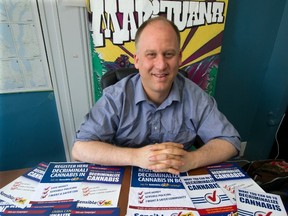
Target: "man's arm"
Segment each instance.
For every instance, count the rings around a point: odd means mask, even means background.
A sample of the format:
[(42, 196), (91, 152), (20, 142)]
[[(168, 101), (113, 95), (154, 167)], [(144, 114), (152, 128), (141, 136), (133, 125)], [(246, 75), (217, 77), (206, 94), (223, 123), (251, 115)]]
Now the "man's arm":
[[(72, 149), (72, 156), (74, 160), (79, 161), (104, 165), (131, 166), (136, 166), (147, 169), (151, 166), (155, 165), (162, 162), (162, 160), (158, 161), (158, 160), (154, 161), (149, 159), (155, 154), (155, 150), (153, 148), (154, 145), (148, 145), (141, 148), (137, 148), (119, 147), (108, 143), (97, 141), (76, 141)], [(177, 164), (177, 172), (174, 169), (169, 172), (176, 174), (178, 173), (178, 167), (184, 163), (180, 160), (178, 155), (184, 153), (182, 144), (168, 143), (164, 144), (155, 144), (158, 145), (165, 146), (165, 150), (161, 152), (162, 156), (164, 153), (165, 158), (169, 158), (173, 159), (173, 163), (173, 164)], [(172, 158), (176, 157), (177, 159)]]
[(133, 149), (127, 148), (123, 148), (112, 145), (108, 143), (97, 141), (76, 141), (72, 149), (72, 156), (74, 160), (79, 161), (104, 165), (120, 165), (118, 166), (127, 165), (131, 165), (132, 162), (131, 155), (133, 155)]
[(195, 151), (189, 152), (184, 156), (185, 158), (186, 163), (182, 168), (189, 170), (209, 165), (216, 163), (219, 163), (227, 160), (237, 155), (238, 154), (238, 150), (232, 144), (225, 140), (221, 139), (213, 139)]

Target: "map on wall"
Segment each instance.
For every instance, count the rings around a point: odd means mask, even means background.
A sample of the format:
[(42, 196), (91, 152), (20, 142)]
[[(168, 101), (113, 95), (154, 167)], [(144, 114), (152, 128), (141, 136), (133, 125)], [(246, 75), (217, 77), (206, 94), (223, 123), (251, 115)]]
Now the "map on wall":
[(52, 88), (48, 65), (45, 52), (41, 29), (36, 2), (36, 0), (1, 0), (0, 3), (0, 93), (26, 92), (29, 91), (40, 91), (51, 90)]
[(184, 1), (170, 0), (111, 0), (107, 1), (103, 0), (90, 0), (91, 16), (91, 38), (93, 43), (91, 48), (92, 52), (93, 71), (95, 95), (96, 100), (102, 95), (100, 81), (103, 74), (110, 70), (124, 67), (134, 67), (134, 62), (133, 55), (135, 52), (134, 41), (137, 28), (146, 20), (152, 17), (159, 16), (164, 16), (175, 23), (180, 32), (181, 39), (182, 61), (180, 68), (188, 72), (188, 78), (197, 84), (209, 94), (214, 95), (219, 62), (228, 5), (228, 0), (188, 0)]

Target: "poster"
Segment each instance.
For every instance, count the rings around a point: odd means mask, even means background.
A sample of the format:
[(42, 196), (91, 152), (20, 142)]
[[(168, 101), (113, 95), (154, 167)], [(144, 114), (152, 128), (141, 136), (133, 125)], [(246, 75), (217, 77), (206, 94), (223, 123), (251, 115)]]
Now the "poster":
[(188, 78), (196, 83), (210, 95), (214, 95), (223, 35), (226, 18), (228, 4), (228, 0), (197, 1), (149, 0), (90, 0), (91, 20), (91, 45), (93, 69), (95, 96), (95, 100), (99, 99), (102, 93), (100, 82), (102, 75), (108, 71), (117, 68), (134, 67), (133, 53), (135, 53), (134, 40), (137, 29), (145, 20), (155, 16), (165, 16), (176, 24), (180, 31), (181, 38), (182, 60), (182, 64), (180, 68), (188, 72)]
[(38, 91), (47, 91), (52, 90), (52, 85), (45, 50), (41, 28), (40, 21), (38, 14), (37, 4), (36, 0), (7, 0), (5, 1), (0, 1), (0, 94), (4, 93), (8, 93)]

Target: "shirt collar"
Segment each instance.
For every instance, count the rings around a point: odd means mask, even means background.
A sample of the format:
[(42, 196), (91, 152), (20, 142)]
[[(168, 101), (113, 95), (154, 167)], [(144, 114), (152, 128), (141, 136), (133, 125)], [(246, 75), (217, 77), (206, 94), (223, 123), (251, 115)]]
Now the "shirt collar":
[[(159, 108), (161, 107), (165, 107), (169, 105), (174, 101), (176, 101), (180, 102), (181, 100), (181, 95), (180, 93), (181, 89), (179, 88), (181, 84), (178, 82), (180, 82), (178, 76), (179, 75), (177, 75), (174, 81), (170, 92), (168, 96), (165, 101), (161, 104)], [(145, 92), (143, 88), (140, 75), (138, 73), (137, 81), (136, 79), (135, 96), (135, 104), (137, 104), (140, 102), (145, 101), (149, 102), (149, 101)]]
[(142, 84), (140, 75), (138, 73), (137, 76), (135, 87), (136, 85), (135, 90), (135, 104), (137, 104), (142, 101), (148, 101), (148, 99), (145, 92), (144, 91)]

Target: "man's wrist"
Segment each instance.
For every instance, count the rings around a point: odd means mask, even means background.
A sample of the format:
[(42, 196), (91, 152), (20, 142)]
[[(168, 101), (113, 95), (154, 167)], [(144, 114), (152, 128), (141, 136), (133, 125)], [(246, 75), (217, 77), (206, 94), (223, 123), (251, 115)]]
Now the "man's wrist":
[(137, 161), (138, 155), (137, 157), (138, 153), (138, 148), (128, 148), (126, 149), (127, 153), (127, 158), (126, 158), (128, 165), (133, 166), (140, 166), (136, 163), (140, 160), (138, 159)]
[(188, 169), (188, 171), (191, 170), (198, 168), (200, 166), (198, 165), (199, 159), (196, 157), (198, 156), (196, 151), (194, 151), (188, 152), (187, 158), (188, 159), (184, 162), (188, 164), (183, 166), (186, 166)]

